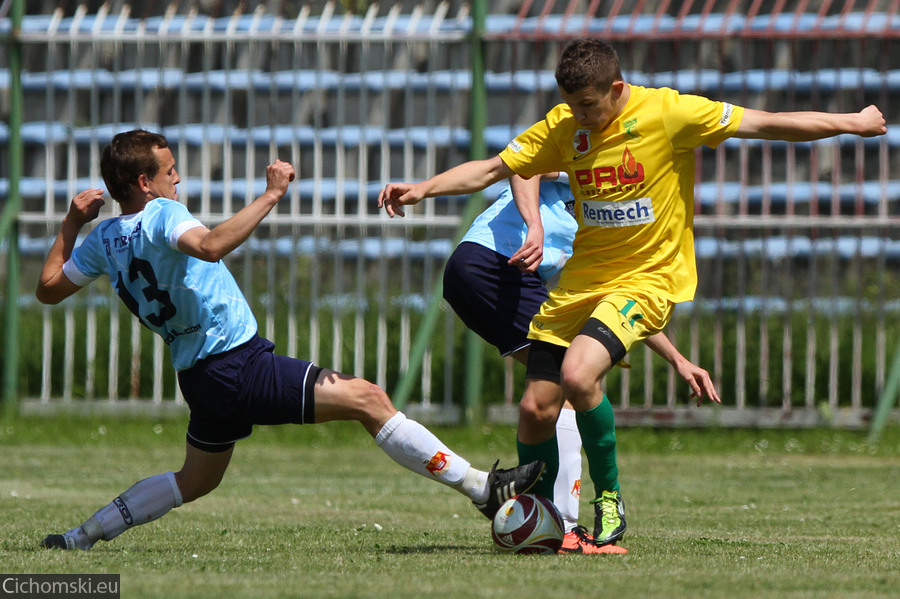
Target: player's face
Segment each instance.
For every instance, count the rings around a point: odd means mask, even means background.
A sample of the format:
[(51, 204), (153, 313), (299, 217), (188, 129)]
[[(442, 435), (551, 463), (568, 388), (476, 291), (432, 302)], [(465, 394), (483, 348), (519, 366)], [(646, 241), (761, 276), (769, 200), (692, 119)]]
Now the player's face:
[(598, 132), (604, 130), (620, 111), (623, 88), (622, 82), (616, 82), (610, 90), (603, 92), (592, 86), (586, 87), (571, 93), (561, 90), (562, 99), (569, 107), (580, 126)]
[(147, 185), (154, 197), (162, 197), (174, 200), (177, 200), (177, 191), (176, 186), (180, 182), (180, 178), (175, 168), (175, 160), (169, 148), (161, 148), (157, 147), (154, 150), (159, 166), (156, 176), (147, 181)]

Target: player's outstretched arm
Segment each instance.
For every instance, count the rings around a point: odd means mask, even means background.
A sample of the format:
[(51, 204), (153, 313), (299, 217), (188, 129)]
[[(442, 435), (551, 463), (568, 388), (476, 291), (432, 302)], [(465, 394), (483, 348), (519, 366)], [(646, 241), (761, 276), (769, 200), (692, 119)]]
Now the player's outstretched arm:
[(389, 183), (380, 191), (377, 202), (379, 208), (384, 208), (390, 217), (405, 216), (403, 206), (414, 205), (428, 197), (468, 194), (480, 191), (492, 184), (511, 176), (513, 172), (499, 157), (499, 155), (485, 160), (477, 160), (466, 162), (419, 183)]
[(73, 199), (56, 238), (43, 265), (35, 295), (41, 303), (56, 304), (78, 291), (81, 287), (73, 284), (63, 272), (63, 265), (69, 258), (74, 248), (77, 236), (83, 226), (97, 217), (104, 203), (102, 189), (90, 189), (77, 194)]
[(885, 134), (887, 130), (884, 116), (876, 106), (871, 105), (856, 113), (832, 113), (808, 111), (792, 112), (769, 112), (750, 109), (746, 109), (735, 137), (746, 138), (791, 141), (811, 141), (842, 134), (852, 134), (864, 137), (873, 137)]
[(286, 193), (289, 183), (294, 180), (295, 172), (291, 164), (277, 159), (266, 169), (267, 187), (263, 194), (231, 217), (211, 230), (204, 227), (196, 227), (185, 232), (178, 238), (178, 248), (184, 253), (209, 262), (216, 262), (227, 255), (246, 241), (263, 219)]
[(535, 272), (542, 261), (543, 253), (544, 231), (540, 214), (540, 176), (526, 179), (514, 174), (510, 179), (510, 186), (515, 204), (527, 228), (526, 237), (524, 243), (510, 258), (508, 263), (526, 272)]
[(684, 357), (664, 334), (660, 332), (646, 339), (645, 343), (654, 351), (668, 361), (680, 376), (688, 383), (692, 390), (691, 397), (696, 397), (698, 407), (701, 403), (704, 396), (717, 403), (722, 403), (709, 374), (706, 370), (692, 363)]

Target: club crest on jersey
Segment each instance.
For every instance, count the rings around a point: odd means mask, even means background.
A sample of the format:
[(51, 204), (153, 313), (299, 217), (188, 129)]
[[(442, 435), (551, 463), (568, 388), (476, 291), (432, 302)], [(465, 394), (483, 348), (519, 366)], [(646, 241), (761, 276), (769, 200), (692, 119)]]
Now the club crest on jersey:
[(436, 476), (443, 474), (447, 469), (449, 465), (449, 455), (438, 450), (425, 467), (427, 471)]
[(573, 138), (573, 146), (576, 154), (581, 155), (585, 154), (591, 149), (590, 136), (590, 129), (577, 129)]

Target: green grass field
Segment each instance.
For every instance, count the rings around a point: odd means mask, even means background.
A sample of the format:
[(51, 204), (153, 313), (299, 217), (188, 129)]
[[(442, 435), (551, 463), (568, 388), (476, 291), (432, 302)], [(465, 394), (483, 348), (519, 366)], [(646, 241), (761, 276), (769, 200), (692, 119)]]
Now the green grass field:
[[(332, 424), (315, 427), (259, 428), (252, 438), (239, 444), (226, 480), (215, 493), (85, 553), (39, 550), (41, 536), (76, 525), (139, 478), (181, 466), (184, 426), (182, 421), (48, 420), (0, 420), (0, 571), (7, 573), (121, 573), (122, 597), (513, 597), (770, 597), (897, 597), (900, 577), (900, 432), (890, 428), (877, 448), (867, 445), (861, 433), (826, 431), (655, 431), (626, 429), (619, 432), (620, 478), (628, 509), (627, 556), (508, 556), (493, 550), (487, 521), (459, 494), (407, 472), (384, 455), (358, 425)], [(512, 428), (490, 427), (479, 429), (436, 429), (440, 437), (480, 466), (515, 462)], [(583, 515), (591, 508), (583, 497)]]

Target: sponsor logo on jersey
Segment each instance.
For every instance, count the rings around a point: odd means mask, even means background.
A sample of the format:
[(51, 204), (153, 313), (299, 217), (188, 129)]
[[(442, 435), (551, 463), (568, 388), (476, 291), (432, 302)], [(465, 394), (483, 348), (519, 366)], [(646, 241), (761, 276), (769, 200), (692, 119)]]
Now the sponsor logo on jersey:
[(515, 139), (509, 142), (508, 147), (511, 150), (515, 153), (519, 153), (523, 148), (521, 144)]
[(577, 160), (591, 149), (590, 134), (590, 129), (577, 129), (573, 138), (573, 147), (576, 153), (572, 160)]
[(133, 518), (130, 511), (125, 503), (120, 497), (116, 497), (113, 501), (120, 513), (126, 525), (131, 526), (133, 523)]
[(447, 469), (449, 465), (449, 455), (439, 450), (430, 460), (425, 467), (427, 471), (436, 476), (443, 474)]
[(584, 200), (581, 205), (581, 211), (582, 223), (587, 226), (608, 227), (622, 227), (647, 224), (655, 221), (655, 216), (651, 199), (647, 197), (632, 200), (614, 201)]
[(723, 103), (723, 112), (719, 122), (720, 125), (723, 126), (727, 125), (730, 121), (734, 110), (734, 106), (729, 103)]
[(629, 191), (642, 188), (645, 178), (643, 164), (637, 161), (632, 153), (626, 146), (623, 155), (621, 164), (616, 166), (602, 166), (589, 169), (582, 169), (574, 171), (576, 181), (580, 188), (582, 196), (596, 196), (619, 192)]
[(197, 323), (180, 331), (176, 330), (170, 330), (167, 335), (163, 336), (163, 340), (166, 345), (169, 345), (179, 336), (191, 334), (199, 332), (201, 329), (201, 324)]
[(109, 238), (104, 237), (102, 240), (107, 256), (111, 255), (111, 249), (117, 253), (125, 252), (129, 248), (130, 242), (141, 234), (141, 224), (139, 221), (136, 226), (129, 234), (123, 235), (113, 236)]

